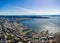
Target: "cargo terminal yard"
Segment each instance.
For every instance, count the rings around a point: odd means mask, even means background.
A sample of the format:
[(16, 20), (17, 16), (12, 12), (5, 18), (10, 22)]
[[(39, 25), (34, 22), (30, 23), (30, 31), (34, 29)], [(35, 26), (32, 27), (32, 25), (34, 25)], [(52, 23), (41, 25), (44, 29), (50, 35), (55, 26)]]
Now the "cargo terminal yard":
[(16, 18), (8, 18), (10, 19), (4, 18), (0, 18), (0, 43), (59, 43), (60, 41), (59, 42), (60, 38), (60, 33), (58, 33), (60, 32), (56, 33), (52, 34), (54, 33), (49, 33), (48, 29), (47, 31), (38, 32), (35, 32), (27, 27), (20, 23), (19, 22), (23, 21), (21, 20), (26, 20), (24, 19), (18, 18), (20, 19)]

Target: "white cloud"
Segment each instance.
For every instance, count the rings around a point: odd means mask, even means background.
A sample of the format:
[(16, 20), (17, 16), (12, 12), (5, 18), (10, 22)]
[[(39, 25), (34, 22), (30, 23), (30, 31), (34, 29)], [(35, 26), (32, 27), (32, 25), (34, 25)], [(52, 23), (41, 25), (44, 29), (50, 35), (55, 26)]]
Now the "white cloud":
[(56, 14), (60, 14), (60, 10), (35, 10), (37, 11), (33, 10), (32, 10), (20, 7), (16, 7), (16, 10), (13, 11), (7, 10), (0, 11), (0, 15), (28, 15), (32, 14), (33, 15), (49, 15)]
[(54, 14), (60, 14), (60, 10), (41, 10), (40, 9), (39, 14), (51, 14), (49, 15)]

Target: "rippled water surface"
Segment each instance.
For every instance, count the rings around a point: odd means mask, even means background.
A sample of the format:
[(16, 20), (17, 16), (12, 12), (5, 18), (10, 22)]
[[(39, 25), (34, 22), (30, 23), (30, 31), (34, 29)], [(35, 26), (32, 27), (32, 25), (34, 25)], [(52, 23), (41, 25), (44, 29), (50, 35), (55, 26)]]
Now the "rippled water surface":
[(21, 23), (25, 25), (30, 29), (35, 30), (33, 31), (39, 32), (44, 30), (48, 30), (51, 34), (52, 31), (53, 33), (58, 32), (60, 31), (60, 17), (52, 17), (54, 18), (46, 19), (34, 19), (28, 20), (21, 22)]

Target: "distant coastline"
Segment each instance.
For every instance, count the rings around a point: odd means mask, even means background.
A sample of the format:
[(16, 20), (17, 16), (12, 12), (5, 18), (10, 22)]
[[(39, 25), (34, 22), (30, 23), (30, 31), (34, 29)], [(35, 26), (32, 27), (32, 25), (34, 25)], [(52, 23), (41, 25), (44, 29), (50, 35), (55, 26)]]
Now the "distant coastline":
[(0, 18), (38, 18), (45, 19), (49, 19), (51, 17), (47, 17), (37, 16), (0, 16)]

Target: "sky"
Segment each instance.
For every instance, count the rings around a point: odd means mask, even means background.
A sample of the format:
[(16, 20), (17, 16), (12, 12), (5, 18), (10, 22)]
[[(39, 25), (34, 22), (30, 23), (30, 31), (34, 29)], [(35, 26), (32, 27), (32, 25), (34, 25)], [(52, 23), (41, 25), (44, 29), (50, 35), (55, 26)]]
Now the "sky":
[(0, 0), (0, 15), (58, 15), (56, 14), (60, 15), (60, 0)]

